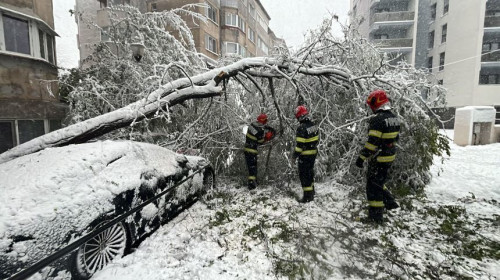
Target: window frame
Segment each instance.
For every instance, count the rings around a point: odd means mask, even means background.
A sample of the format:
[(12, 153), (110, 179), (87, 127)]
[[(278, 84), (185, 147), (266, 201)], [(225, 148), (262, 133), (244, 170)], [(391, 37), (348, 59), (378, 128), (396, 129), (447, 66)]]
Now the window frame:
[(433, 71), (433, 56), (429, 57), (428, 56), (427, 67), (430, 73), (431, 72)]
[(441, 33), (442, 31), (441, 38), (441, 44), (446, 43), (447, 39), (447, 23), (443, 25), (442, 24)]
[(433, 31), (430, 31), (428, 36), (429, 41), (428, 48), (430, 49), (434, 48), (435, 40), (435, 30), (431, 30)]
[[(207, 33), (205, 33), (205, 49), (210, 52), (215, 54), (218, 55), (217, 52), (217, 39), (209, 34)], [(210, 44), (212, 40), (215, 50), (211, 50), (210, 48)]]
[(248, 28), (248, 37), (249, 41), (253, 43), (253, 44), (257, 43), (255, 41), (255, 31), (249, 27)]
[[(42, 60), (57, 67), (55, 37), (52, 35), (56, 33), (42, 21), (36, 20), (28, 17), (24, 15), (11, 12), (0, 9), (0, 52), (3, 52), (19, 56), (33, 58)], [(28, 26), (28, 42), (30, 53), (18, 52), (10, 50), (7, 50), (6, 42), (5, 38), (4, 17), (8, 17), (27, 22)], [(41, 41), (43, 41), (43, 46), (41, 46)]]
[(443, 71), (445, 66), (445, 52), (441, 52), (440, 54), (439, 61), (439, 71)]
[[(237, 14), (230, 13), (226, 12), (225, 15), (225, 25), (228, 26), (240, 28), (238, 26), (238, 18), (239, 18)], [(228, 23), (228, 15), (230, 18), (230, 23)], [(233, 25), (233, 21), (234, 19), (234, 23)]]
[(430, 14), (431, 18), (431, 21), (435, 21), (436, 20), (437, 12), (437, 3), (435, 3), (431, 5), (431, 10)]
[[(218, 9), (216, 8), (208, 2), (206, 1), (204, 2), (208, 5), (207, 6), (205, 10), (205, 14), (207, 18), (213, 22), (218, 25)], [(211, 17), (212, 15), (213, 17), (213, 18)], [(213, 13), (213, 15), (211, 14)], [(212, 13), (211, 12), (212, 10)]]
[(449, 0), (444, 0), (443, 11), (443, 15), (446, 15), (449, 11)]

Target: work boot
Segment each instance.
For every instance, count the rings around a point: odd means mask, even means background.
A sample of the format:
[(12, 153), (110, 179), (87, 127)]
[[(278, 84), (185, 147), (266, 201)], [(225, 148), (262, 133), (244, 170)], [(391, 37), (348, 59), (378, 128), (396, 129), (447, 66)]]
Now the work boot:
[(377, 224), (383, 224), (383, 207), (369, 207), (368, 212), (368, 219), (373, 222)]
[(256, 187), (256, 182), (254, 180), (250, 180), (249, 182), (248, 180), (248, 189), (251, 190), (255, 189)]
[(301, 203), (306, 203), (314, 200), (314, 198), (315, 192), (313, 191), (306, 191), (303, 196), (301, 200), (298, 201)]
[(384, 202), (384, 207), (388, 210), (392, 210), (398, 208), (399, 208), (399, 204), (394, 200), (392, 200)]

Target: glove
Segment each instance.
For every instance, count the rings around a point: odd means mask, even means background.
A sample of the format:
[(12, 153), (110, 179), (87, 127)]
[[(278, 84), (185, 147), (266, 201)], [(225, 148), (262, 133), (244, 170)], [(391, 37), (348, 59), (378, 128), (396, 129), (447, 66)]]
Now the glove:
[(356, 161), (356, 166), (360, 168), (363, 168), (364, 160), (362, 158), (358, 157)]
[(264, 137), (265, 142), (267, 142), (274, 138), (274, 136), (273, 132), (270, 131), (266, 133)]

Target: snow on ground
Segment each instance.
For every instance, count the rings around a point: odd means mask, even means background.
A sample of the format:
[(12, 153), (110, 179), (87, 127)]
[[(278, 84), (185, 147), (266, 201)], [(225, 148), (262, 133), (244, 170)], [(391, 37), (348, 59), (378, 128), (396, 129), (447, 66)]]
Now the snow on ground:
[(359, 222), (359, 217), (365, 215), (363, 208), (363, 191), (331, 182), (317, 183), (317, 197), (314, 203), (303, 205), (296, 202), (293, 196), (300, 192), (296, 178), (291, 182), (277, 182), (272, 186), (264, 186), (253, 192), (234, 184), (219, 183), (219, 189), (214, 198), (196, 204), (144, 241), (135, 252), (117, 261), (95, 275), (93, 279), (267, 279), (291, 279), (295, 278), (336, 279), (500, 279), (499, 245), (500, 239), (500, 174), (500, 144), (461, 147), (451, 144), (451, 156), (444, 159), (437, 158), (432, 169), (433, 179), (426, 190), (427, 198), (402, 200), (402, 208), (389, 215), (389, 222), (382, 228)]

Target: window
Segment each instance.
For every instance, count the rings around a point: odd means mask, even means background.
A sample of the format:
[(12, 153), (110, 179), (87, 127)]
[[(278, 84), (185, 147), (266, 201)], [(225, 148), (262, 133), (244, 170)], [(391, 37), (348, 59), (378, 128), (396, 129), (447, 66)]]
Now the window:
[(245, 21), (240, 17), (238, 17), (238, 26), (244, 33), (245, 31)]
[(4, 14), (3, 17), (3, 24), (5, 43), (5, 47), (7, 51), (9, 51), (26, 54), (31, 54), (30, 45), (30, 39), (29, 32), (28, 21), (23, 20), (8, 16)]
[(436, 18), (436, 6), (437, 4), (436, 3), (432, 5), (431, 8), (431, 20), (435, 20)]
[(440, 54), (439, 70), (440, 71), (444, 70), (445, 58), (445, 52), (441, 53)]
[(157, 7), (157, 3), (151, 3), (151, 11), (153, 12), (157, 12), (158, 11)]
[(381, 13), (390, 12), (390, 9), (386, 7), (382, 7), (384, 8), (379, 8), (375, 9), (375, 13)]
[(266, 22), (262, 16), (258, 13), (257, 14), (257, 20), (260, 25), (261, 25), (263, 29), (267, 31), (268, 29), (267, 23)]
[(102, 8), (105, 8), (110, 6), (123, 5), (130, 5), (130, 0), (99, 0), (101, 9)]
[(258, 37), (258, 46), (267, 56), (269, 49), (268, 51), (268, 47), (267, 45), (259, 35)]
[(44, 33), (41, 29), (38, 30), (39, 38), (40, 56), (45, 59), (46, 59), (45, 48), (45, 40)]
[(226, 54), (237, 54), (238, 52), (238, 50), (239, 44), (230, 42), (226, 42)]
[(19, 139), (19, 143), (21, 144), (40, 136), (44, 134), (45, 132), (44, 124), (44, 120), (18, 120)]
[(442, 38), (441, 43), (445, 43), (447, 38), (447, 24), (446, 24), (442, 26)]
[(499, 48), (499, 43), (496, 42), (494, 43), (489, 44), (491, 45), (491, 50), (493, 51), (494, 50), (498, 50)]
[(429, 46), (427, 47), (432, 48), (434, 47), (435, 33), (436, 32), (432, 31), (429, 34)]
[(217, 10), (211, 5), (207, 2), (206, 3), (208, 6), (206, 12), (206, 16), (211, 20), (216, 23), (218, 22), (217, 19)]
[(427, 65), (427, 69), (428, 67), (429, 72), (432, 72), (433, 64), (433, 57), (429, 57), (428, 60)]
[(500, 74), (482, 74), (480, 77), (480, 84), (500, 84)]
[(255, 43), (255, 32), (250, 28), (248, 28), (248, 37), (251, 42)]
[(249, 12), (249, 13), (253, 19), (254, 17), (255, 19), (255, 6), (254, 8), (253, 4), (249, 4), (248, 8)]
[(2, 153), (14, 147), (16, 144), (14, 125), (14, 121), (0, 121), (0, 153)]
[(210, 51), (214, 53), (217, 53), (216, 40), (216, 39), (211, 36), (207, 34), (205, 34), (205, 48)]
[(54, 45), (54, 40), (52, 36), (48, 34), (46, 35), (47, 39), (47, 49), (48, 59), (50, 63), (55, 64), (55, 57), (53, 43)]
[(228, 13), (226, 13), (226, 17), (225, 24), (229, 26), (233, 26), (237, 27), (238, 25), (238, 16), (234, 14)]
[(449, 10), (449, 0), (444, 0), (443, 15), (447, 14)]
[(246, 48), (237, 43), (231, 42), (226, 42), (225, 45), (226, 45), (226, 49), (225, 53), (228, 54), (237, 54), (243, 56), (241, 57), (246, 57)]
[(443, 85), (443, 80), (441, 79), (437, 81), (438, 86), (439, 85)]

